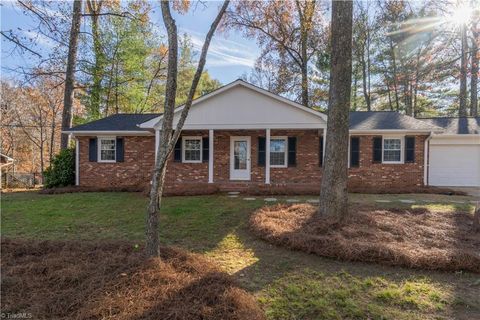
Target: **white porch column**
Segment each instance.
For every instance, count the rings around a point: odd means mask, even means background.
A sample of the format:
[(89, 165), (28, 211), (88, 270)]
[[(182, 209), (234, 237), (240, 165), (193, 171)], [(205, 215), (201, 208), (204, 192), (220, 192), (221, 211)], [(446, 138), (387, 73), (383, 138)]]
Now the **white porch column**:
[(157, 154), (159, 146), (160, 133), (158, 129), (155, 129), (155, 164), (157, 159)]
[(265, 171), (265, 182), (266, 184), (270, 184), (270, 129), (266, 129), (266, 147)]
[(77, 138), (73, 138), (75, 139), (75, 185), (78, 186), (79, 184), (79, 154), (80, 150), (79, 145), (79, 141)]
[(209, 153), (208, 172), (208, 183), (213, 183), (214, 181), (213, 176), (214, 156), (214, 131), (215, 130), (211, 129), (209, 131)]
[(323, 162), (322, 160), (323, 164), (325, 160), (326, 142), (326, 137), (327, 131), (325, 127), (323, 130)]

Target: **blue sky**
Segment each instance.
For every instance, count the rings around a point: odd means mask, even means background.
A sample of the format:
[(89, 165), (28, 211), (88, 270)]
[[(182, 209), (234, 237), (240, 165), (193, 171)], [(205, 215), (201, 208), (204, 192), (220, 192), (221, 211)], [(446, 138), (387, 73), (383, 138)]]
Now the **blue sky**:
[[(211, 44), (207, 58), (206, 68), (213, 77), (225, 84), (238, 78), (245, 73), (249, 73), (260, 52), (255, 40), (244, 38), (240, 32), (229, 31), (228, 33), (217, 31)], [(205, 35), (218, 11), (221, 1), (210, 1), (191, 8), (187, 14), (183, 15), (174, 13), (178, 28), (180, 33), (187, 33), (191, 38), (195, 49), (200, 50)], [(22, 28), (22, 33), (29, 37), (36, 37), (33, 32), (27, 30), (35, 26), (27, 15), (26, 17), (13, 1), (2, 1), (1, 9), (1, 31)], [(31, 56), (27, 55), (22, 56), (17, 53), (12, 54), (13, 45), (2, 37), (1, 50), (2, 78), (10, 78), (16, 75), (9, 72), (3, 67), (13, 68), (18, 66), (29, 67), (34, 61)], [(153, 1), (154, 12), (152, 16), (152, 23), (160, 27), (163, 33), (163, 25), (158, 1)], [(39, 36), (36, 40), (39, 45), (36, 50), (46, 54), (51, 46), (48, 40)]]

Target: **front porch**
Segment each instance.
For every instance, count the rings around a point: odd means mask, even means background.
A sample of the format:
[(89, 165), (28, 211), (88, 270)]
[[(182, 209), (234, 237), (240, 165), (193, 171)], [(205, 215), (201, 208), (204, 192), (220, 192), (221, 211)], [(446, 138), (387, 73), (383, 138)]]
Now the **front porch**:
[(206, 189), (208, 193), (216, 191), (243, 191), (253, 193), (270, 193), (285, 192), (287, 187), (299, 193), (318, 193), (321, 177), (321, 165), (323, 161), (325, 142), (324, 129), (274, 129), (252, 130), (221, 130), (207, 129), (205, 130), (184, 130), (176, 145), (168, 166), (166, 192), (171, 193), (186, 194), (195, 189)]

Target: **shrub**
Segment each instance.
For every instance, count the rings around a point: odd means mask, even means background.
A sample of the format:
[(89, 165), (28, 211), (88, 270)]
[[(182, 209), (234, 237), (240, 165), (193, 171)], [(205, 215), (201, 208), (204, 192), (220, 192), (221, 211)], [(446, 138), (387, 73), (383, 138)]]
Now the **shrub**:
[(74, 149), (65, 149), (60, 151), (60, 153), (54, 157), (49, 167), (45, 170), (43, 174), (44, 178), (44, 185), (46, 188), (61, 187), (69, 186), (74, 184), (75, 180), (75, 153)]

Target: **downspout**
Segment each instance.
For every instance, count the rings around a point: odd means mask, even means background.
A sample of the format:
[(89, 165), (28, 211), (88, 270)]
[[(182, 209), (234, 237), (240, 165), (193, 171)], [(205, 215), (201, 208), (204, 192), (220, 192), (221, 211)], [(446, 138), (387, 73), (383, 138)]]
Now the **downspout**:
[(428, 185), (429, 175), (429, 143), (432, 138), (434, 134), (432, 130), (427, 138), (424, 143), (424, 186), (426, 186)]
[(79, 164), (79, 154), (80, 150), (79, 145), (80, 142), (78, 138), (74, 136), (72, 136), (73, 140), (75, 140), (75, 185), (78, 186), (79, 186), (80, 179)]

